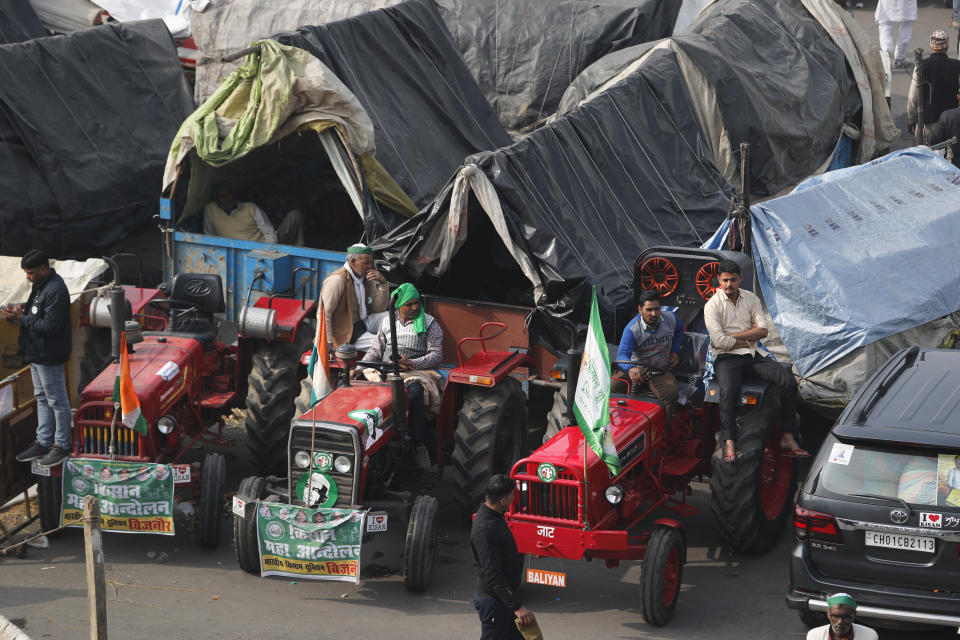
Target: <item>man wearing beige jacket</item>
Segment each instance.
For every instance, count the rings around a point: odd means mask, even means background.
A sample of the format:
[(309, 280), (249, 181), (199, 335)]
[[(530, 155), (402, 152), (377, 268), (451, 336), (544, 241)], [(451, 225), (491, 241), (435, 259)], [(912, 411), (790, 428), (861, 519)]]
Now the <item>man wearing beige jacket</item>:
[(379, 328), (380, 322), (385, 318), (389, 295), (389, 286), (385, 278), (373, 265), (373, 251), (363, 244), (354, 244), (347, 249), (347, 260), (343, 267), (335, 271), (324, 280), (321, 291), (321, 295), (327, 330), (327, 337), (334, 349), (341, 344), (352, 343), (361, 351), (366, 351), (370, 346)]

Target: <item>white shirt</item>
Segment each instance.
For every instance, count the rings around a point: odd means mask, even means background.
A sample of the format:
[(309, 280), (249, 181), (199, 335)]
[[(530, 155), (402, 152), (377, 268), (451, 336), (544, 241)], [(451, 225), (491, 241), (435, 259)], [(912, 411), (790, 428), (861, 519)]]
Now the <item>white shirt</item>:
[[(853, 623), (854, 640), (878, 640), (878, 634), (873, 630), (867, 627)], [(815, 628), (807, 632), (806, 640), (830, 640), (830, 624)]]
[(875, 22), (898, 22), (913, 21), (917, 20), (917, 0), (879, 0), (875, 14)]
[(946, 481), (948, 488), (953, 489), (960, 489), (960, 469), (954, 468), (950, 469), (947, 475), (947, 481)]
[[(273, 226), (269, 219), (264, 212), (255, 206), (254, 209), (254, 221), (258, 228), (264, 236), (264, 242), (272, 244), (277, 244), (277, 237)], [(203, 233), (207, 235), (216, 235), (212, 225), (204, 214), (203, 219)], [(241, 204), (238, 202), (234, 209), (227, 213), (232, 215)]]
[(747, 347), (734, 348), (736, 339), (727, 335), (758, 327), (767, 328), (765, 323), (759, 298), (751, 292), (740, 289), (737, 304), (732, 303), (724, 291), (718, 288), (704, 307), (704, 319), (715, 355), (730, 354), (752, 355), (759, 351), (754, 344)]

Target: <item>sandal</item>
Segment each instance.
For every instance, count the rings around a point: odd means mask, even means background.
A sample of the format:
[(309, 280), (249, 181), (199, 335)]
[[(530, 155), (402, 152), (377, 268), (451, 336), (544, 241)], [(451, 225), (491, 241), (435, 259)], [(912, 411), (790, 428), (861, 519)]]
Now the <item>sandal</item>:
[(798, 447), (793, 449), (786, 449), (781, 455), (785, 457), (798, 458), (807, 458), (811, 457), (811, 454), (805, 450)]
[(736, 453), (730, 454), (723, 454), (723, 462), (728, 463), (732, 463), (738, 460), (742, 457), (742, 453), (738, 451), (734, 452)]

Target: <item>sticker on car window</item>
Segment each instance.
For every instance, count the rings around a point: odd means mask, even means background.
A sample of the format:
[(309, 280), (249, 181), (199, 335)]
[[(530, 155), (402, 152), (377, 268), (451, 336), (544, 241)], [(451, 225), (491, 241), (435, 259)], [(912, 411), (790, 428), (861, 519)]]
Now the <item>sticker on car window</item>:
[(829, 460), (830, 463), (839, 464), (844, 466), (848, 465), (852, 456), (854, 449), (854, 445), (839, 443), (834, 443), (831, 452)]
[(939, 484), (943, 489), (938, 496), (938, 505), (947, 506), (960, 507), (960, 455), (948, 454), (940, 454), (938, 457), (938, 476)]

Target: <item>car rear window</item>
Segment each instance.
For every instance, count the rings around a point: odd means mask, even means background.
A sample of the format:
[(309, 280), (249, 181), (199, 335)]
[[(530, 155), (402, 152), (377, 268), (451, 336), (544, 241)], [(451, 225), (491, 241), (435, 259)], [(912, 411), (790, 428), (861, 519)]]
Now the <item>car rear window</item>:
[(911, 504), (960, 509), (960, 455), (953, 453), (912, 452), (883, 446), (840, 443), (832, 439), (825, 442), (825, 448), (830, 447), (820, 475), (821, 486), (832, 493), (849, 496), (857, 494), (898, 498)]

